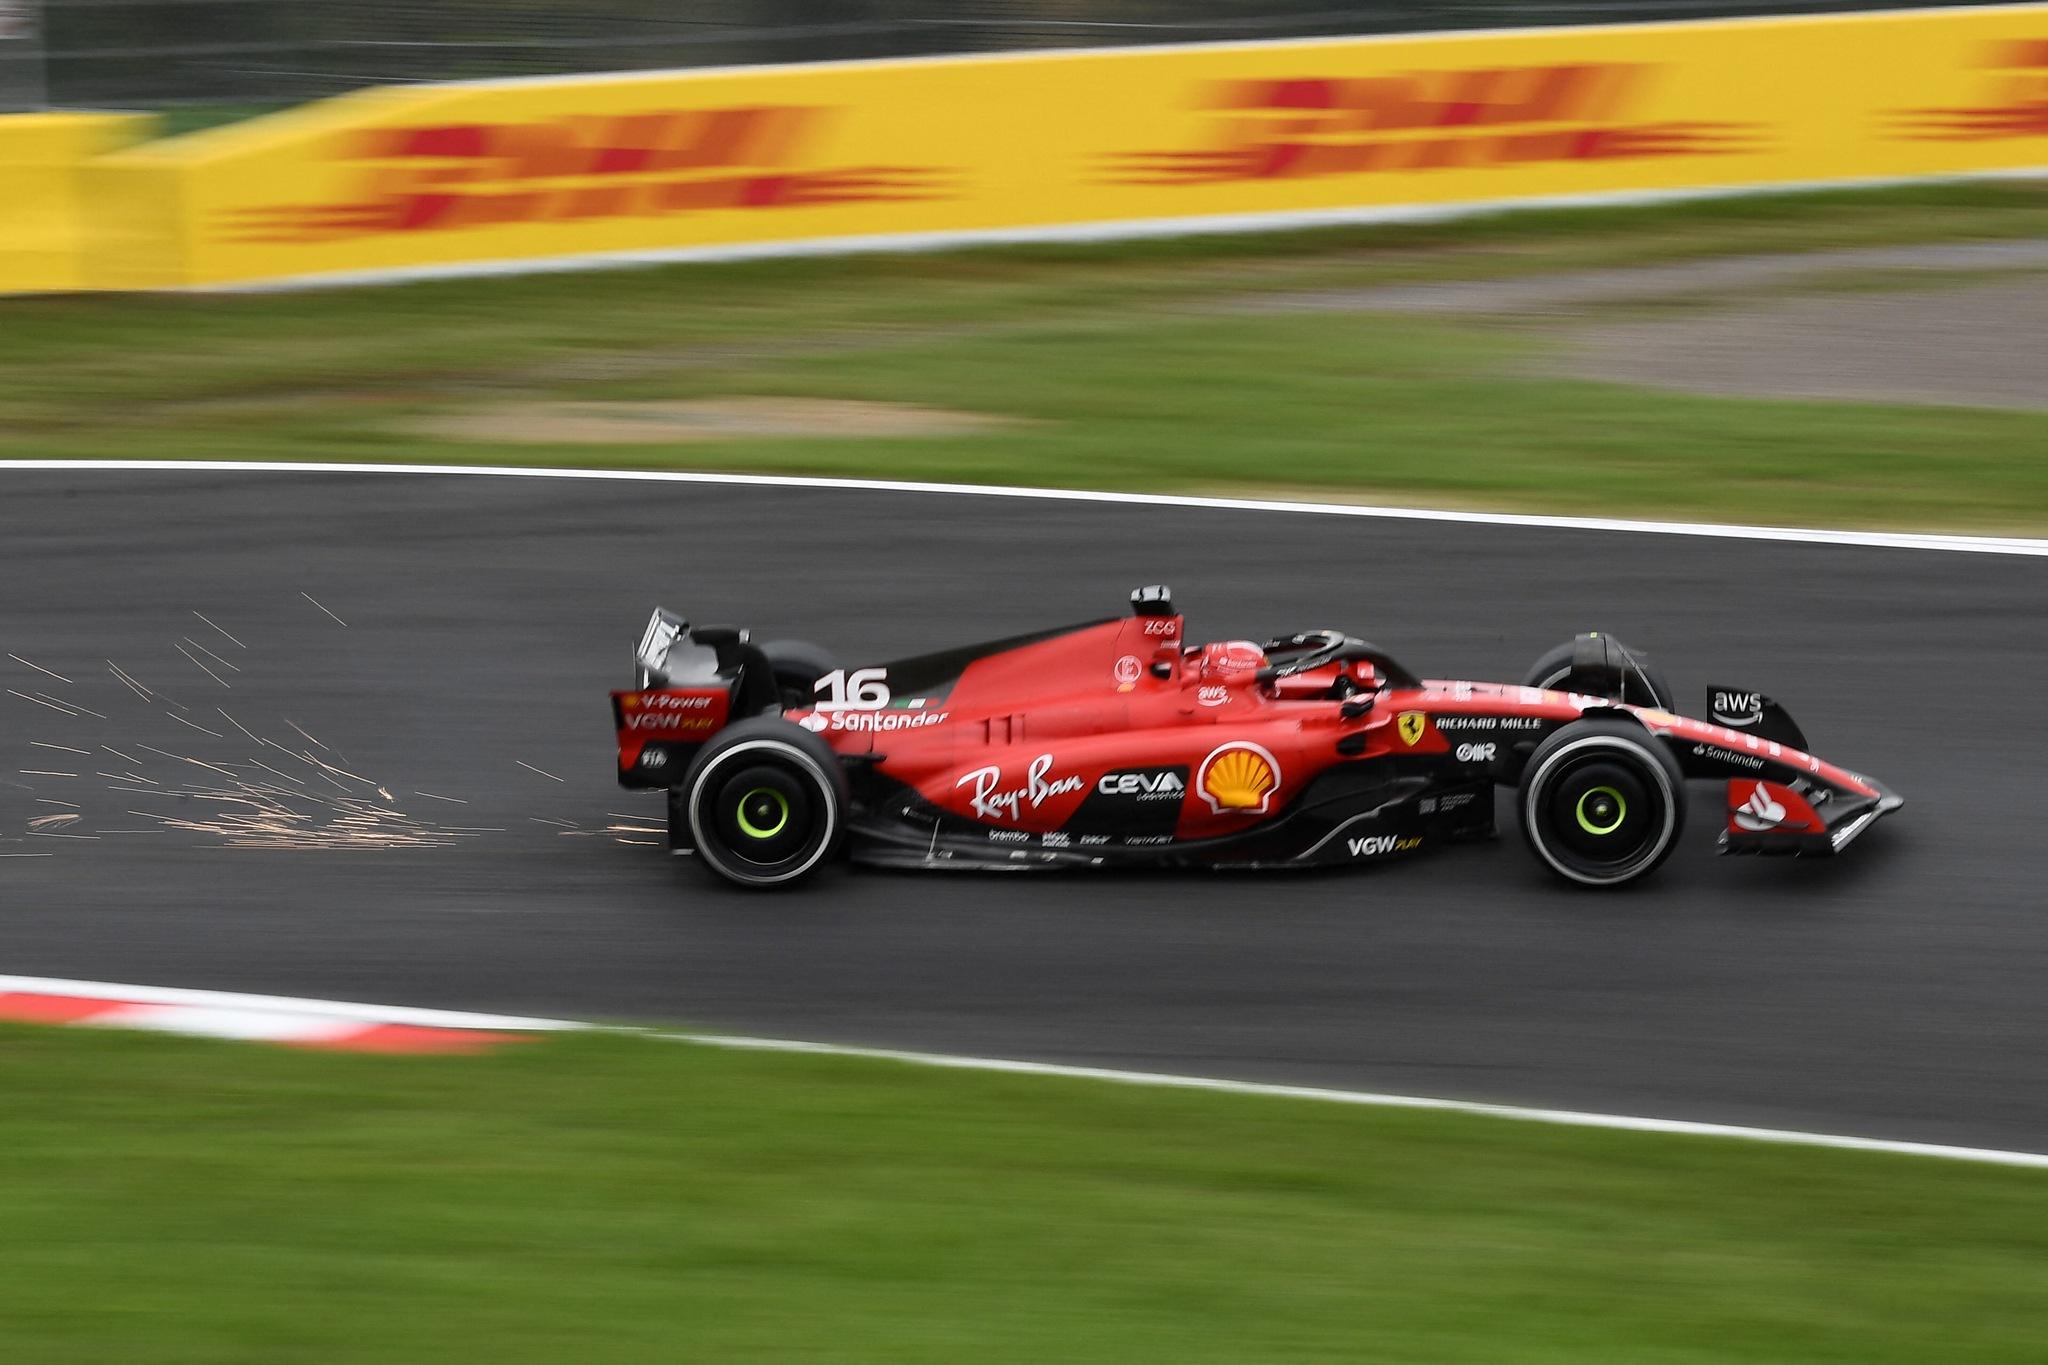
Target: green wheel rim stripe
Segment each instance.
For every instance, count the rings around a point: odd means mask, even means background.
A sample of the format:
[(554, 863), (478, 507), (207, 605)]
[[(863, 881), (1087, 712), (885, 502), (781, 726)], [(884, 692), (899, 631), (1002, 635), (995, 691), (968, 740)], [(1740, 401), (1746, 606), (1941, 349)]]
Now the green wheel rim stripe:
[[(750, 838), (761, 840), (769, 839), (780, 833), (789, 824), (790, 808), (787, 798), (781, 793), (771, 788), (756, 788), (746, 793), (739, 802), (736, 818), (739, 829)], [(774, 804), (775, 816), (773, 823), (765, 826), (755, 824), (749, 817), (748, 808), (755, 798), (766, 797)]]
[[(1627, 810), (1626, 802), (1621, 793), (1611, 787), (1604, 786), (1591, 789), (1581, 795), (1577, 803), (1575, 814), (1580, 828), (1589, 834), (1600, 836), (1611, 834), (1619, 828), (1625, 819)], [(1604, 824), (1595, 823), (1597, 818), (1588, 814), (1589, 803), (1602, 796), (1610, 798), (1614, 806), (1611, 820)]]

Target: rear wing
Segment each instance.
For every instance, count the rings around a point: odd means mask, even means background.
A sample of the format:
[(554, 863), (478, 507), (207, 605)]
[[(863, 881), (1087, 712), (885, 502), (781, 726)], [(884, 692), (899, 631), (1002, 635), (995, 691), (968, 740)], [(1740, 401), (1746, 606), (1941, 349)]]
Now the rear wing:
[(682, 615), (656, 607), (634, 650), (635, 687), (610, 693), (617, 743), (618, 782), (630, 788), (661, 788), (679, 783), (701, 744), (733, 720), (777, 708), (779, 701), (770, 664), (743, 628), (691, 625)]
[(644, 631), (635, 652), (638, 686), (643, 687), (653, 686), (657, 679), (666, 680), (668, 657), (674, 646), (689, 632), (689, 622), (666, 608), (656, 607)]

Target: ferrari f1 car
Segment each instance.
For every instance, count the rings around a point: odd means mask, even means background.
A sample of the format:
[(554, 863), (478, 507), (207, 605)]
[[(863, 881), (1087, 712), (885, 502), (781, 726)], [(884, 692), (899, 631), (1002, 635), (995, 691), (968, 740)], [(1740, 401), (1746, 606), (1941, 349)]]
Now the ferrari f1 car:
[(656, 609), (636, 649), (637, 686), (611, 693), (622, 785), (667, 790), (669, 844), (731, 882), (757, 888), (795, 885), (835, 860), (918, 868), (1302, 867), (1375, 862), (1495, 834), (1495, 789), (1512, 788), (1518, 825), (1538, 860), (1558, 876), (1589, 887), (1616, 887), (1649, 875), (1672, 851), (1685, 819), (1689, 778), (1725, 783), (1724, 852), (1832, 856), (1903, 801), (1877, 781), (1814, 756), (1786, 711), (1756, 690), (1710, 687), (1708, 721), (1678, 715), (1668, 685), (1647, 659), (1607, 634), (1586, 633), (1539, 658), (1520, 685), (1422, 679), (1375, 645), (1334, 631), (1192, 645), (1164, 587), (1133, 593), (1133, 614), (886, 663), (848, 668), (813, 645), (755, 641), (741, 628), (698, 626)]

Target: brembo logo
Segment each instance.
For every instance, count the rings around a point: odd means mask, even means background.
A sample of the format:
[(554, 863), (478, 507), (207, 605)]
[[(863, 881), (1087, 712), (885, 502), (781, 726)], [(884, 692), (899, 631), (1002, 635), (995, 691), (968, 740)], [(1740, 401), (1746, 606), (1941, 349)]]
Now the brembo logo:
[(264, 206), (236, 211), (236, 236), (251, 241), (310, 242), (373, 235), (712, 212), (787, 209), (860, 202), (944, 198), (935, 168), (884, 166), (804, 168), (804, 148), (816, 142), (833, 111), (815, 107), (763, 106), (585, 115), (522, 123), (472, 123), (373, 129), (351, 134), (333, 150), (333, 159), (355, 169), (356, 186), (337, 202)]
[(1716, 154), (1747, 150), (1749, 124), (1693, 121), (1641, 122), (1630, 117), (1657, 76), (1649, 65), (1575, 63), (1562, 65), (1409, 72), (1351, 79), (1310, 76), (1221, 82), (1204, 89), (1195, 103), (1219, 119), (1208, 147), (1146, 151), (1111, 156), (1109, 179), (1116, 184), (1168, 185), (1522, 166), (1541, 163)]
[(1760, 694), (1753, 692), (1736, 692), (1717, 690), (1712, 693), (1712, 719), (1720, 725), (1738, 728), (1758, 723), (1762, 718), (1763, 699)]

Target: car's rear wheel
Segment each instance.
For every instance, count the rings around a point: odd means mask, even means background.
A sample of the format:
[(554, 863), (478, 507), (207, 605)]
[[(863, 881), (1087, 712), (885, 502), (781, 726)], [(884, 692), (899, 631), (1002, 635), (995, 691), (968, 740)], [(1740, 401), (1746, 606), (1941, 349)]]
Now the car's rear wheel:
[(1616, 887), (1649, 874), (1670, 854), (1684, 825), (1685, 791), (1679, 767), (1660, 743), (1633, 721), (1585, 720), (1562, 727), (1537, 748), (1527, 764), (1517, 804), (1521, 827), (1533, 851), (1554, 873), (1584, 886)]
[(780, 718), (762, 717), (730, 726), (703, 747), (675, 796), (701, 861), (719, 876), (744, 887), (767, 888), (792, 885), (808, 877), (838, 852), (844, 833), (849, 801), (844, 773), (834, 752), (818, 737)]
[(799, 640), (771, 640), (761, 645), (762, 653), (769, 661), (784, 710), (806, 709), (816, 704), (816, 682), (842, 666), (836, 657), (822, 647)]

